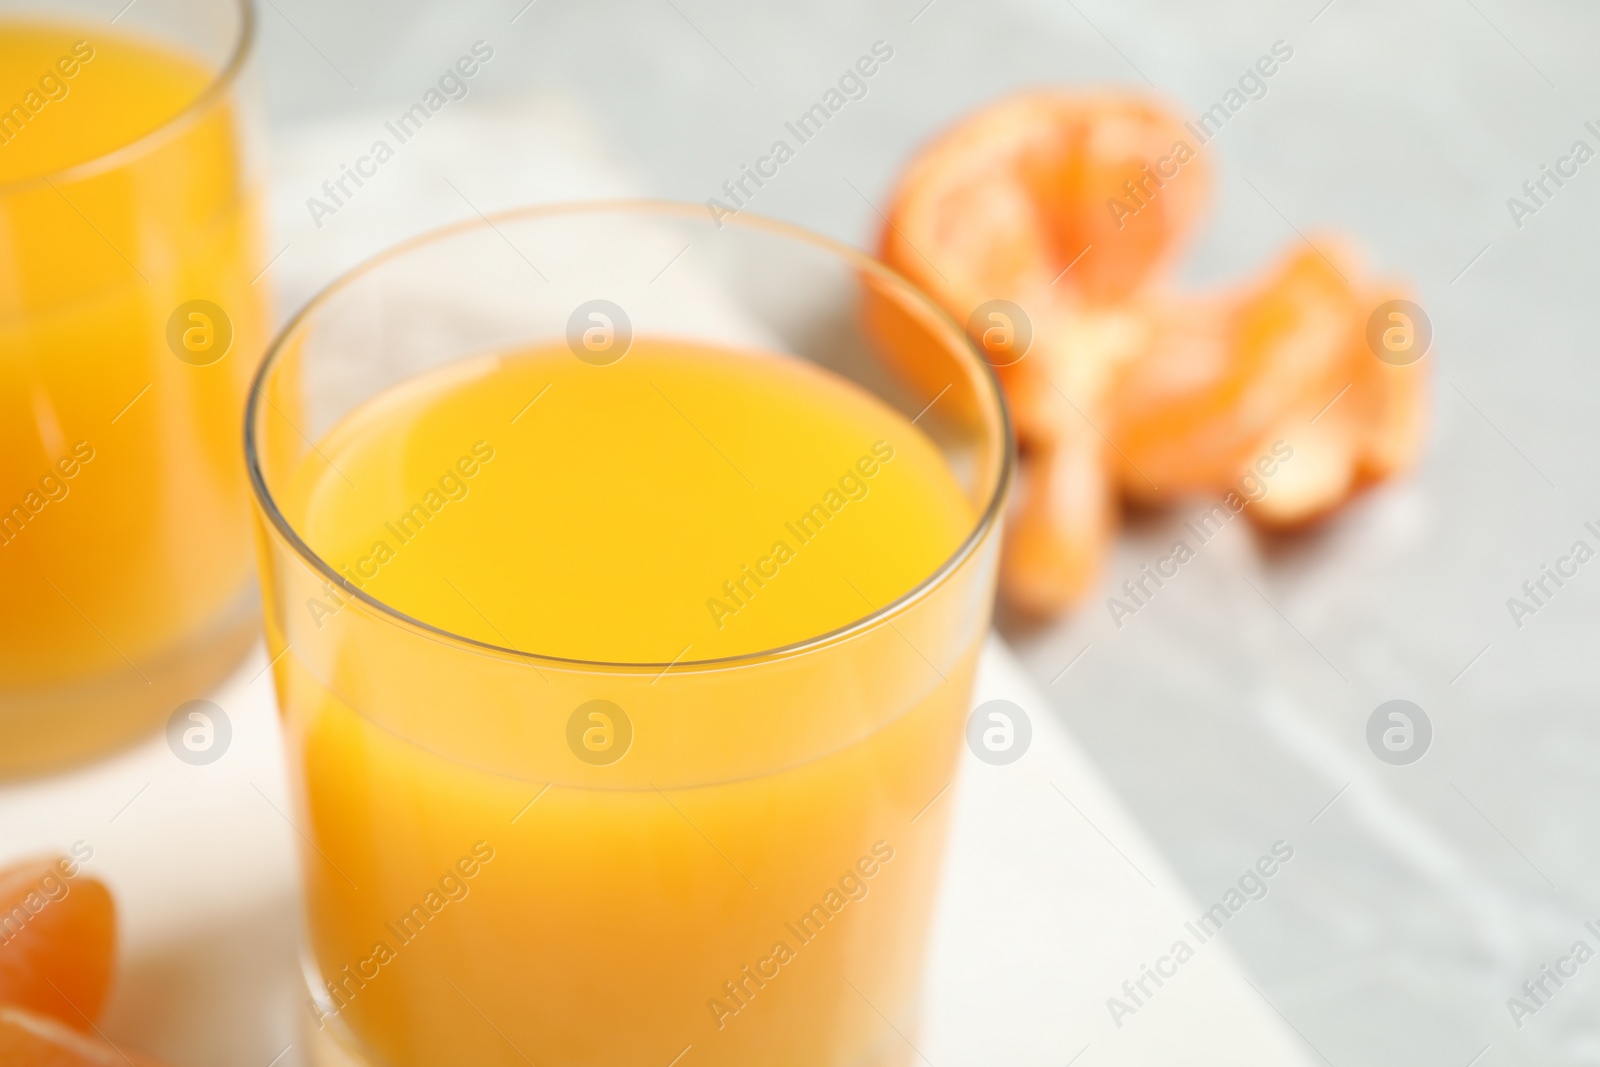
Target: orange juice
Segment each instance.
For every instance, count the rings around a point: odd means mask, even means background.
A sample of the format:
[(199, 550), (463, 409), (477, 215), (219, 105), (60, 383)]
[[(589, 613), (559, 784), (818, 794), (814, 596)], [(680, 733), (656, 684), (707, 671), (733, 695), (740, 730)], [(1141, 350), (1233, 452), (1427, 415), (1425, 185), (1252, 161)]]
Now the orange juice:
[[(938, 449), (915, 425), (861, 389), (799, 360), (641, 338), (617, 364), (591, 367), (560, 348), (464, 359), (390, 387), (349, 412), (306, 454), (277, 497), (289, 524), (350, 586), (292, 579), (278, 562), (267, 614), (305, 829), (310, 943), (318, 976), (310, 1016), (357, 1056), (398, 1065), (459, 1063), (868, 1065), (904, 1062), (948, 806), (934, 803), (951, 781), (984, 614), (986, 579), (944, 584), (884, 626), (849, 629), (914, 589), (959, 550), (977, 516)], [(430, 639), (424, 628), (543, 657), (531, 670)], [(793, 659), (760, 655), (837, 631), (839, 637)], [(375, 616), (366, 596), (417, 622), (407, 631)]]
[(202, 62), (114, 28), (0, 21), (0, 603), (0, 726), (7, 734), (0, 770), (48, 764), (116, 744), (201, 691), (249, 642), (250, 580), (244, 478), (236, 456), (244, 393), (265, 329), (265, 295), (250, 283), (263, 262), (256, 239), (257, 192), (244, 172), (232, 94)]

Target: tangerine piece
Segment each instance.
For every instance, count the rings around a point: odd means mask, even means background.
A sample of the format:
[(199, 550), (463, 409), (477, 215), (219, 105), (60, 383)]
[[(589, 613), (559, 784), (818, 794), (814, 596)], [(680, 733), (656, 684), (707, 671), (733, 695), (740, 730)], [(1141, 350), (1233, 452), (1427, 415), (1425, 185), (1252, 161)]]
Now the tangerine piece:
[(1210, 181), (1204, 160), (1194, 156), (1183, 127), (1151, 103), (1116, 95), (1084, 96), (1058, 92), (1032, 92), (1001, 101), (969, 117), (918, 154), (897, 185), (882, 236), (881, 257), (933, 296), (967, 331), (1006, 386), (1021, 440), (1053, 436), (1051, 387), (1064, 391), (1092, 423), (1100, 419), (1099, 393), (1109, 368), (1141, 348), (1142, 325), (1133, 315), (1097, 315), (1147, 285), (1168, 261), (1203, 209)]
[(79, 1030), (88, 1030), (104, 1005), (110, 986), (115, 956), (116, 926), (114, 903), (107, 886), (95, 879), (78, 876), (78, 864), (65, 856), (24, 861), (0, 871), (0, 1002), (48, 1016)]
[(1054, 616), (1083, 597), (1097, 578), (1116, 526), (1116, 511), (1100, 443), (1079, 435), (1065, 435), (1036, 450), (1019, 468), (1016, 504), (1005, 526), (999, 585), (1006, 602), (1026, 615), (1041, 618)]
[[(1216, 489), (1254, 461), (1253, 449), (1293, 411), (1309, 406), (1308, 420), (1350, 383), (1344, 375), (1355, 299), (1337, 272), (1315, 252), (1296, 252), (1261, 282), (1240, 293), (1211, 302), (1193, 301), (1174, 307), (1162, 323), (1160, 339), (1118, 379), (1111, 402), (1118, 412), (1115, 440), (1128, 461), (1172, 494)], [(1136, 479), (1125, 473), (1123, 481), (1137, 489)]]
[[(1260, 282), (1239, 293), (1207, 300), (1173, 301), (1155, 311), (1156, 331), (1148, 351), (1127, 364), (1110, 393), (1119, 477), (1127, 493), (1165, 500), (1185, 493), (1241, 491), (1240, 481), (1254, 473), (1265, 476), (1264, 493), (1248, 511), (1260, 524), (1295, 526), (1325, 514), (1363, 484), (1389, 476), (1413, 462), (1420, 449), (1424, 425), (1425, 371), (1422, 365), (1394, 366), (1379, 360), (1366, 344), (1366, 319), (1394, 293), (1362, 281), (1353, 257), (1325, 238), (1330, 255), (1311, 247), (1291, 253)], [(1278, 441), (1293, 450), (1293, 459), (1280, 463), (1271, 457)]]
[[(1386, 364), (1367, 346), (1367, 320), (1393, 292), (1367, 283), (1335, 241), (1293, 252), (1255, 284), (1213, 297), (1176, 296), (1159, 289), (1160, 276), (1205, 208), (1211, 176), (1186, 127), (1154, 104), (1129, 97), (1037, 91), (1002, 100), (960, 122), (917, 154), (897, 186), (881, 240), (881, 257), (927, 291), (963, 327), (1005, 385), (1020, 448), (1019, 491), (1002, 558), (1001, 588), (1011, 602), (1033, 614), (1054, 614), (1088, 591), (1115, 523), (1111, 490), (1157, 503), (1193, 493), (1236, 493), (1259, 525), (1295, 526), (1322, 516), (1366, 483), (1389, 476), (1414, 461), (1422, 442), (1427, 374), (1420, 366)], [(907, 365), (906, 377), (927, 387), (927, 370)]]
[(1167, 266), (1203, 209), (1210, 185), (1207, 166), (1182, 126), (1154, 104), (1128, 97), (1040, 91), (1005, 99), (969, 117), (918, 154), (898, 184), (882, 239), (881, 256), (932, 295), (965, 329), (1006, 386), (1021, 451), (1016, 508), (1008, 525), (1000, 581), (1008, 601), (1028, 614), (1052, 615), (1083, 595), (1096, 577), (1117, 519), (1104, 454), (1105, 394), (1119, 364), (1147, 346), (1149, 330), (1141, 314), (1118, 306)]
[(0, 1005), (0, 1062), (10, 1067), (130, 1067), (161, 1067), (157, 1063), (144, 1057), (125, 1052), (107, 1041), (90, 1037), (66, 1026), (56, 1019), (9, 1005)]
[(1057, 91), (1033, 91), (994, 103), (959, 123), (919, 153), (899, 182), (883, 237), (883, 258), (939, 298), (961, 323), (984, 300), (1003, 297), (1031, 307), (1073, 295), (1090, 304), (1117, 303), (1145, 287), (1174, 256), (1206, 206), (1210, 182), (1208, 166), (1187, 130), (1162, 108), (1147, 101), (1116, 94), (1083, 95)]

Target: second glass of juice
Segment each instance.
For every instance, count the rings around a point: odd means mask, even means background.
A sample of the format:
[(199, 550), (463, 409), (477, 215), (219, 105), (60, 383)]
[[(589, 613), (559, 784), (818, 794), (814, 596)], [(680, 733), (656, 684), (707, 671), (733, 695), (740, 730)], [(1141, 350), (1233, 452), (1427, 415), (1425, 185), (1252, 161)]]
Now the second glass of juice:
[(247, 0), (145, 0), (128, 6), (35, 0), (0, 0), (0, 736), (0, 774), (39, 771), (123, 745), (214, 684), (257, 639), (248, 493), (237, 454), (245, 392), (267, 339), (268, 307), (260, 231), (261, 187), (252, 91), (253, 12)]
[(699, 208), (624, 203), (532, 210), (465, 225), (408, 244), (347, 276), (313, 302), (274, 345), (252, 390), (246, 421), (248, 462), (257, 497), (269, 643), (288, 739), (307, 894), (306, 1020), (323, 1063), (441, 1064), (890, 1065), (914, 1059), (918, 985), (974, 667), (989, 619), (1000, 509), (1010, 470), (1008, 426), (994, 381), (959, 329), (900, 278), (867, 258), (772, 222), (712, 220)]

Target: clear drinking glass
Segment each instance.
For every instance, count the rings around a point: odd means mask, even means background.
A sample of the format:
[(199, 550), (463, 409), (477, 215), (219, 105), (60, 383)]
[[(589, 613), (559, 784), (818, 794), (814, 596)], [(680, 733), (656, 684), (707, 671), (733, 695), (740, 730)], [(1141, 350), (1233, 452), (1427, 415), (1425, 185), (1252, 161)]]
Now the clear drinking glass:
[[(622, 202), (532, 209), (453, 227), (402, 246), (352, 272), (315, 299), (274, 343), (250, 392), (246, 454), (258, 509), (266, 627), (287, 738), (307, 904), (307, 1022), (320, 1062), (383, 1064), (752, 1064), (860, 1067), (909, 1061), (922, 959), (947, 830), (948, 799), (933, 804), (954, 777), (975, 664), (989, 620), (1001, 508), (1011, 469), (1008, 420), (994, 379), (959, 328), (908, 283), (869, 257), (781, 224), (745, 218), (714, 224), (699, 207)], [(334, 423), (375, 394), (426, 370), (567, 337), (575, 313), (600, 298), (625, 311), (606, 327), (812, 361), (882, 400), (933, 441), (970, 505), (971, 526), (957, 550), (910, 591), (841, 628), (780, 648), (713, 661), (580, 662), (466, 638), (376, 601), (308, 547), (290, 485)], [(573, 719), (599, 699), (621, 721), (589, 719), (630, 733), (624, 759), (591, 761), (571, 739)]]
[(126, 742), (214, 683), (240, 658), (257, 632), (247, 493), (237, 451), (245, 394), (266, 340), (269, 319), (258, 221), (263, 197), (251, 60), (255, 18), (247, 0), (141, 0), (137, 4), (0, 1), (0, 389), (0, 737), (0, 774), (31, 771), (92, 755)]

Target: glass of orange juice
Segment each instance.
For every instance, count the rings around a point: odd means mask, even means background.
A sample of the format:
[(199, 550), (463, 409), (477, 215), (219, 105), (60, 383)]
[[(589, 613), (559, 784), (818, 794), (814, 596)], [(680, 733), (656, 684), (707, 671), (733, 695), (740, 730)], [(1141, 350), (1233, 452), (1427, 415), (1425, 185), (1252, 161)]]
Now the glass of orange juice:
[(1001, 504), (1011, 469), (1006, 416), (994, 380), (957, 327), (901, 278), (869, 258), (775, 222), (710, 218), (698, 207), (629, 203), (540, 208), (473, 222), (414, 241), (356, 270), (315, 299), (274, 343), (250, 392), (245, 443), (259, 519), (266, 627), (290, 755), (307, 897), (307, 1023), (323, 1064), (883, 1065), (913, 1058), (918, 981), (976, 658), (989, 620)]
[(251, 10), (244, 0), (141, 0), (135, 5), (5, 2), (0, 2), (0, 606), (0, 773), (31, 771), (91, 755), (125, 742), (210, 685), (240, 657), (256, 633), (247, 492), (237, 453), (245, 392), (266, 338), (267, 307), (257, 220), (262, 197), (250, 100)]

